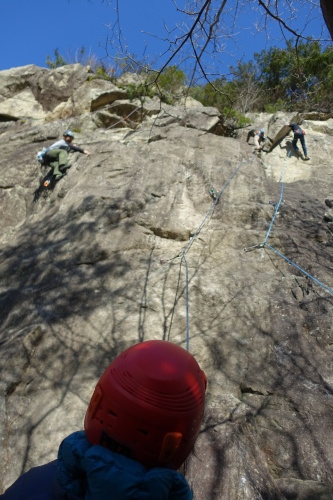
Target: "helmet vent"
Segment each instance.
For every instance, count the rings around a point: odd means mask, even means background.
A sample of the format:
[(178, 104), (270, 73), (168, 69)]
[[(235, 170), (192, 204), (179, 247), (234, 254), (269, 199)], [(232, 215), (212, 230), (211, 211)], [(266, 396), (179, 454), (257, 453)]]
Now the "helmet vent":
[(141, 401), (161, 409), (172, 411), (186, 412), (196, 410), (198, 405), (203, 403), (204, 395), (201, 387), (197, 384), (191, 384), (176, 389), (171, 382), (170, 387), (166, 386), (162, 386), (157, 382), (153, 381), (150, 385), (142, 383), (139, 378), (135, 378), (126, 370), (114, 370), (112, 375), (119, 385), (126, 393), (134, 396), (136, 401)]
[(115, 440), (105, 432), (103, 431), (101, 434), (99, 444), (109, 449), (110, 450), (123, 455), (129, 457), (131, 456), (131, 452), (130, 448), (129, 448)]
[(166, 467), (177, 470), (189, 454), (200, 431), (200, 425), (204, 407), (205, 393), (207, 382), (205, 375), (192, 355), (180, 346), (167, 341), (153, 340), (141, 342), (130, 347), (116, 358), (105, 370), (98, 383), (85, 417), (84, 426), (87, 437), (91, 444), (99, 444), (122, 455), (130, 457), (148, 468), (157, 467)]

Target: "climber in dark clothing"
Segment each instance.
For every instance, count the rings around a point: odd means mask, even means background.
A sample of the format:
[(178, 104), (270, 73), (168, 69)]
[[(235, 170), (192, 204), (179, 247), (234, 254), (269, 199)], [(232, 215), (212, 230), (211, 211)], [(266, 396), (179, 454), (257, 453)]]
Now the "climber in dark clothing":
[(192, 500), (193, 496), (185, 477), (177, 471), (190, 453), (198, 436), (203, 414), (207, 379), (193, 356), (186, 350), (170, 342), (159, 340), (152, 340), (137, 344), (127, 349), (112, 362), (102, 375), (91, 398), (84, 421), (84, 431), (75, 432), (63, 440), (59, 448), (57, 460), (31, 470), (21, 476), (0, 498), (2, 500), (124, 500)]
[(293, 137), (292, 145), (296, 152), (300, 155), (298, 146), (297, 145), (298, 140), (300, 140), (304, 154), (304, 158), (305, 160), (309, 160), (310, 159), (307, 154), (307, 149), (305, 141), (305, 136), (304, 138), (305, 133), (297, 123), (288, 123), (287, 125), (290, 127), (294, 134), (294, 139)]
[(148, 470), (140, 463), (97, 445), (91, 446), (85, 435), (84, 430), (68, 436), (62, 443), (59, 449), (58, 460), (54, 461), (42, 466), (33, 468), (22, 476), (6, 491), (4, 495), (0, 495), (0, 500), (105, 500), (109, 498), (113, 500), (192, 500), (192, 494), (184, 476), (178, 472), (168, 468), (156, 467)]
[(73, 142), (74, 136), (73, 132), (69, 130), (66, 130), (63, 135), (63, 139), (56, 142), (49, 147), (46, 152), (44, 158), (44, 163), (52, 167), (53, 169), (53, 174), (56, 180), (58, 180), (64, 175), (64, 171), (67, 167), (68, 154), (70, 151), (79, 152), (88, 155), (92, 154), (90, 152), (79, 147), (71, 143)]

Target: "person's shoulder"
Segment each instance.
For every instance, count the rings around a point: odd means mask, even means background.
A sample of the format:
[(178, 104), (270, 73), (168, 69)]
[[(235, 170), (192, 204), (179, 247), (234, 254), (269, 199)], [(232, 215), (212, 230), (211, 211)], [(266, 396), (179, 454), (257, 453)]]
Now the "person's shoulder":
[(50, 146), (50, 149), (58, 148), (62, 147), (67, 146), (67, 144), (65, 140), (63, 139), (61, 139), (57, 141)]
[(53, 461), (41, 466), (35, 467), (31, 469), (18, 478), (15, 482), (4, 494), (0, 496), (0, 500), (19, 500), (23, 498), (26, 500), (53, 500), (56, 498), (60, 500), (62, 497), (58, 495), (55, 498), (53, 491), (56, 472), (56, 465), (57, 461)]

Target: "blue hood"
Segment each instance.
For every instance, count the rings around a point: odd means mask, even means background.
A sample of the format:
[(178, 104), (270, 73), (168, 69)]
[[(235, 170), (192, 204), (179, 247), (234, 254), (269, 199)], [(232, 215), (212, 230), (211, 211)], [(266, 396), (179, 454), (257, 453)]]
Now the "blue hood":
[(61, 443), (58, 454), (57, 473), (57, 480), (64, 490), (71, 495), (88, 500), (104, 500), (108, 498), (115, 500), (192, 500), (193, 497), (186, 479), (179, 472), (165, 468), (155, 468), (148, 470), (141, 464), (133, 460), (111, 451), (99, 445), (91, 445), (85, 435), (84, 430), (70, 435)]

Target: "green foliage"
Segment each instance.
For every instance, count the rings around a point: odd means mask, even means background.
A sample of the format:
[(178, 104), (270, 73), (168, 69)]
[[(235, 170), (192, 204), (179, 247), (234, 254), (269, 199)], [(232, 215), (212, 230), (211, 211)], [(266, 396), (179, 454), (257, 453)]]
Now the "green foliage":
[(74, 133), (81, 133), (82, 130), (81, 127), (77, 126), (72, 126), (71, 129)]
[(51, 56), (48, 55), (46, 60), (46, 64), (50, 69), (54, 69), (68, 64), (67, 62), (59, 52), (58, 48), (57, 48), (55, 49), (54, 50), (54, 57), (55, 58), (51, 59)]
[[(245, 63), (240, 61), (231, 70), (231, 75), (228, 80), (224, 77), (203, 85), (186, 88), (187, 79), (184, 71), (176, 66), (169, 66), (160, 73), (152, 70), (144, 61), (140, 62), (130, 55), (122, 59), (115, 58), (115, 67), (109, 67), (92, 55), (87, 55), (83, 45), (76, 53), (75, 61), (90, 65), (93, 72), (88, 79), (100, 78), (115, 82), (118, 75), (130, 72), (140, 76), (142, 83), (125, 85), (129, 100), (158, 96), (161, 101), (172, 104), (186, 92), (204, 105), (216, 107), (221, 113), (224, 129), (228, 135), (232, 135), (236, 129), (246, 126), (249, 122), (244, 115), (249, 112), (263, 112), (274, 113), (278, 111), (300, 112), (307, 110), (329, 111), (333, 105), (333, 46), (323, 47), (316, 41), (298, 41), (295, 46), (290, 40), (284, 48), (273, 47), (254, 54), (254, 59)], [(48, 55), (46, 63), (49, 68), (56, 68), (68, 63), (56, 48), (53, 59)]]
[(223, 79), (219, 79), (214, 81), (203, 86), (199, 86), (192, 88), (189, 92), (191, 96), (201, 102), (205, 106), (210, 106), (217, 107), (221, 112), (224, 107), (228, 106), (232, 103), (234, 95), (234, 87), (233, 83), (228, 83)]
[[(274, 47), (254, 55), (254, 60), (246, 63), (238, 63), (235, 67), (231, 68), (232, 76), (230, 80), (223, 79), (215, 80), (212, 84), (201, 87), (196, 87), (189, 92), (192, 96), (207, 106), (215, 106), (220, 110), (223, 116), (231, 116), (230, 111), (237, 111), (240, 116), (248, 112), (262, 112), (320, 110), (330, 110), (333, 104), (332, 86), (333, 82), (333, 47), (329, 46), (323, 50), (319, 43), (315, 41), (300, 42), (295, 46), (289, 41), (285, 49)], [(234, 115), (233, 119), (237, 127), (242, 121)]]
[(183, 70), (180, 69), (175, 66), (169, 66), (159, 75), (157, 80), (160, 88), (166, 92), (173, 93), (177, 92), (180, 88), (185, 85), (186, 81), (186, 76)]
[(114, 74), (111, 68), (111, 70), (106, 68), (103, 64), (104, 63), (98, 63), (101, 65), (96, 65), (92, 68), (93, 74), (89, 75), (88, 78), (89, 81), (96, 79), (101, 79), (109, 81), (115, 83), (116, 79)]
[(279, 111), (285, 111), (288, 105), (285, 101), (281, 100), (283, 99), (279, 99), (274, 103), (269, 103), (264, 105), (264, 112), (271, 113), (273, 114)]
[(331, 66), (328, 69), (327, 74), (327, 78), (326, 83), (330, 86), (332, 86), (333, 84), (333, 65), (329, 65)]
[(154, 95), (158, 95), (162, 102), (165, 102), (171, 104), (175, 101), (175, 97), (179, 97), (181, 91), (186, 82), (186, 74), (175, 66), (168, 67), (161, 73), (155, 76), (156, 72), (152, 72), (146, 67), (140, 66), (141, 71), (137, 73), (143, 77), (145, 82), (137, 84), (130, 84), (126, 86), (127, 93), (130, 99), (149, 97), (154, 97)]
[(146, 97), (153, 97), (154, 95), (154, 91), (152, 87), (147, 83), (145, 83), (135, 84), (132, 83), (128, 85), (127, 84), (126, 89), (129, 100), (133, 100), (138, 98), (142, 99)]
[(183, 88), (186, 83), (186, 76), (183, 70), (180, 69), (176, 66), (170, 66), (165, 68), (163, 72), (155, 79), (160, 94), (161, 101), (171, 104), (173, 103), (176, 96), (180, 97), (179, 96)]
[(236, 105), (238, 92), (237, 83), (233, 81), (228, 82), (224, 79), (219, 79), (211, 83), (204, 86), (197, 86), (190, 90), (190, 95), (194, 98), (202, 103), (203, 105), (216, 107), (220, 111), (225, 128), (228, 130), (228, 135), (232, 135), (233, 130), (244, 127), (250, 123), (250, 120), (247, 118), (238, 110)]
[(102, 64), (101, 66), (97, 66), (97, 69), (96, 67), (95, 72), (96, 76), (97, 76), (104, 79), (109, 79), (109, 75), (104, 65)]
[(230, 129), (234, 130), (246, 127), (248, 125), (251, 123), (251, 120), (238, 111), (232, 108), (225, 107), (222, 112), (223, 120), (224, 123), (227, 128)]
[(290, 41), (285, 49), (275, 48), (254, 55), (260, 72), (259, 84), (265, 93), (265, 102), (262, 106), (274, 105), (278, 102), (285, 102), (284, 110), (301, 110), (316, 109), (327, 106), (328, 102), (332, 103), (331, 90), (333, 71), (333, 50), (331, 46), (323, 50), (318, 42), (314, 41), (308, 42), (299, 42), (295, 48)]

